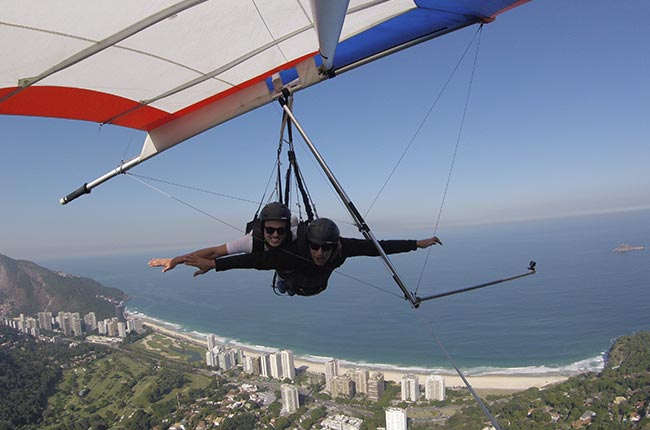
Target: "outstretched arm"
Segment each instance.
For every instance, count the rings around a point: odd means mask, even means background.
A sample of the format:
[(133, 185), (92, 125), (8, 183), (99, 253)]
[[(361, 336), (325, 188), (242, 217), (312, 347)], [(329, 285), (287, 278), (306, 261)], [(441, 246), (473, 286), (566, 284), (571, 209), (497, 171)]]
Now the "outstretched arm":
[(188, 257), (193, 256), (202, 259), (209, 259), (213, 260), (216, 258), (223, 256), (228, 255), (226, 243), (218, 246), (201, 249), (188, 254), (177, 256), (173, 258), (153, 258), (149, 260), (148, 265), (151, 267), (163, 267), (162, 271), (165, 272), (174, 269), (179, 264), (183, 264), (187, 262)]
[(438, 244), (441, 245), (443, 244), (437, 236), (433, 236), (433, 237), (416, 241), (416, 244), (417, 248), (426, 248), (430, 246)]
[[(380, 240), (379, 243), (386, 254), (392, 254), (413, 251), (419, 248), (426, 248), (436, 244), (443, 245), (438, 237), (435, 236), (427, 239), (417, 240)], [(360, 256), (378, 256), (379, 253), (374, 243), (370, 240), (361, 239), (341, 238), (340, 242), (342, 247), (342, 252), (345, 257)]]
[(192, 266), (196, 267), (198, 270), (194, 272), (193, 276), (195, 277), (215, 268), (216, 264), (216, 259), (203, 258), (197, 255), (188, 254), (185, 258), (183, 262), (185, 265)]
[(302, 265), (306, 264), (305, 260), (294, 254), (291, 250), (281, 249), (268, 250), (270, 251), (237, 255), (214, 259), (207, 259), (192, 255), (188, 255), (185, 260), (184, 264), (196, 267), (198, 270), (193, 274), (196, 276), (203, 274), (211, 270), (222, 271), (234, 269), (278, 270), (288, 270), (295, 269)]

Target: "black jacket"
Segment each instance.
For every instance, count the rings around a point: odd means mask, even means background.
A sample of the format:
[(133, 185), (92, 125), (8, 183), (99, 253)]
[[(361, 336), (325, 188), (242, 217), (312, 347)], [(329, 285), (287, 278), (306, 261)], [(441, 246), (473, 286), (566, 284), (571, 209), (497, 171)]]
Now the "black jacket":
[[(341, 266), (348, 257), (361, 256), (378, 256), (379, 252), (371, 240), (340, 238), (340, 247), (334, 251), (327, 263), (323, 266), (317, 266), (312, 261), (307, 243), (299, 237), (298, 241), (289, 247), (273, 249), (266, 252), (225, 257), (216, 259), (215, 271), (223, 271), (233, 269), (277, 270), (279, 274), (287, 283), (290, 290), (296, 294), (308, 296), (318, 294), (326, 289), (328, 280), (333, 270)], [(390, 254), (413, 251), (417, 248), (415, 240), (387, 240), (379, 242), (385, 253)]]

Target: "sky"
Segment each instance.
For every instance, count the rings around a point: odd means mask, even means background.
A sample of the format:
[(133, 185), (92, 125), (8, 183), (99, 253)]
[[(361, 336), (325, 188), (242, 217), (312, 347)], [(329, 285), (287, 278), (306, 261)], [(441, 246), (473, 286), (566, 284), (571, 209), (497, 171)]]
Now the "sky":
[[(433, 230), (444, 239), (445, 230), (462, 226), (650, 208), (650, 56), (648, 52), (650, 3), (645, 0), (535, 0), (499, 16), (482, 30), (475, 69), (475, 42), (438, 101), (434, 103), (465, 49), (475, 36), (478, 27), (470, 27), (369, 64), (295, 94), (294, 113), (321, 152), (328, 165), (378, 237), (408, 237)], [(76, 121), (0, 115), (0, 182), (3, 196), (0, 213), (0, 253), (19, 259), (40, 259), (149, 251), (156, 257), (177, 250), (190, 250), (235, 239), (255, 212), (273, 168), (279, 137), (281, 109), (272, 103), (186, 141), (133, 169), (131, 173), (208, 191), (202, 192), (150, 180), (143, 186), (142, 179), (121, 175), (64, 207), (58, 199), (138, 154), (145, 137), (143, 132)], [(295, 138), (298, 158), (319, 215), (337, 219), (345, 235), (356, 235), (349, 217), (299, 138)], [(403, 153), (403, 158), (382, 193), (377, 195)]]

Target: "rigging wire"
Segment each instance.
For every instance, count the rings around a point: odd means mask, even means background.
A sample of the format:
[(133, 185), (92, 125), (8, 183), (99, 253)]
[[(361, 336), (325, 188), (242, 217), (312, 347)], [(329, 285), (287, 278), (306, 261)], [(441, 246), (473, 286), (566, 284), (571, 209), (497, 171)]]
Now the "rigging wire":
[(396, 171), (422, 129), (439, 101), (456, 73), (477, 36), (482, 29), (483, 25), (481, 25), (466, 47), (442, 88), (434, 100), (428, 111), (422, 120), (393, 168), (373, 200), (371, 204), (364, 214), (364, 218), (370, 212), (388, 184), (391, 180)]
[[(229, 223), (193, 205), (186, 202), (181, 199), (170, 194), (146, 182), (142, 179), (151, 179), (146, 176), (138, 175), (129, 172), (125, 172), (124, 175), (153, 191), (157, 192), (181, 204), (231, 228), (243, 234), (246, 234), (244, 230)], [(364, 285), (398, 298), (403, 298), (403, 297), (393, 292), (380, 287), (372, 283), (360, 279), (336, 269), (333, 272), (358, 282)], [(293, 253), (285, 249), (280, 249), (280, 250), (304, 261), (311, 261), (306, 258), (298, 254)], [(257, 204), (257, 202), (249, 200), (245, 200), (245, 201)], [(168, 182), (150, 178), (153, 180), (167, 183)], [(261, 240), (260, 239), (253, 237), (253, 239)], [(177, 185), (172, 183), (168, 184)]]
[[(477, 33), (478, 37), (476, 49), (468, 87), (461, 121), (457, 136), (451, 163), (440, 206), (434, 228), (434, 235), (436, 234), (442, 214), (455, 164), (467, 113), (477, 65), (480, 49), (480, 45), (483, 26), (482, 23)], [(422, 279), (430, 257), (432, 248), (430, 246), (427, 252), (426, 257), (417, 282), (415, 292), (416, 296), (421, 283)]]
[(470, 392), (476, 402), (479, 406), (483, 413), (491, 422), (495, 430), (502, 430), (501, 426), (471, 385), (464, 374), (457, 365), (445, 347), (440, 339), (436, 334), (430, 321), (427, 321), (421, 313), (420, 315), (418, 315), (423, 324), (428, 330), (430, 335), (434, 340), (447, 359)]
[[(132, 129), (130, 138), (128, 144), (127, 144), (125, 149), (121, 160), (121, 164), (123, 164), (127, 158), (128, 151), (129, 151), (133, 142), (136, 132), (137, 131), (133, 130)], [(98, 134), (102, 128), (104, 124), (100, 124), (99, 127)]]
[(254, 204), (258, 204), (258, 202), (253, 200), (248, 199), (230, 195), (220, 193), (195, 187), (181, 184), (161, 179), (151, 177), (143, 175), (139, 175), (131, 172), (124, 172), (125, 175), (130, 176), (136, 178), (144, 179), (178, 187), (213, 195), (245, 202)]
[[(492, 423), (496, 430), (501, 430), (500, 426), (475, 391), (442, 343), (435, 333), (432, 326), (420, 314), (420, 317), (429, 330), (431, 335), (466, 386), (485, 415)], [(125, 172), (125, 174), (133, 180), (140, 183), (146, 187), (168, 197), (185, 206), (209, 217), (240, 232), (245, 233), (243, 230), (201, 209), (184, 201), (149, 184), (141, 179), (146, 177)], [(397, 294), (352, 276), (338, 270), (334, 270), (334, 272), (365, 285), (396, 297), (403, 298)], [(305, 257), (292, 253), (287, 250), (282, 250), (302, 259), (307, 260)], [(213, 194), (220, 195), (219, 193), (215, 193), (191, 187), (184, 187), (200, 191), (204, 191)], [(149, 179), (174, 185), (179, 185), (170, 182), (150, 178)], [(456, 147), (457, 151), (461, 133), (459, 131)], [(466, 111), (469, 98), (469, 90), (465, 107)], [(472, 77), (475, 74), (473, 70)], [(463, 123), (465, 116), (463, 114)], [(244, 200), (255, 203), (249, 200)], [(449, 183), (448, 179), (447, 187)]]
[(243, 233), (244, 233), (244, 230), (233, 225), (203, 210), (180, 199), (157, 188), (152, 185), (147, 183), (139, 178), (138, 176), (128, 172), (123, 173), (128, 177), (137, 182), (138, 182), (146, 187), (168, 197), (185, 206), (196, 211), (205, 215), (223, 224)]

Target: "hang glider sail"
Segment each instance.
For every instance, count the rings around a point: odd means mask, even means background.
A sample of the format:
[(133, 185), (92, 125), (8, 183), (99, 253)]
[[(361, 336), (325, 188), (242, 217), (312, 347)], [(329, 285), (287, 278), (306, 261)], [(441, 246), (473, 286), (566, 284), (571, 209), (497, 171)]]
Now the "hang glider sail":
[(283, 89), (297, 91), (391, 53), (474, 24), (490, 22), (498, 15), (529, 0), (163, 0), (140, 2), (125, 0), (98, 1), (70, 0), (65, 3), (23, 0), (0, 10), (0, 51), (4, 55), (0, 70), (0, 114), (40, 116), (83, 120), (132, 128), (148, 132), (140, 155), (62, 199), (64, 203), (85, 193), (110, 178), (175, 145), (228, 120), (279, 98)]

